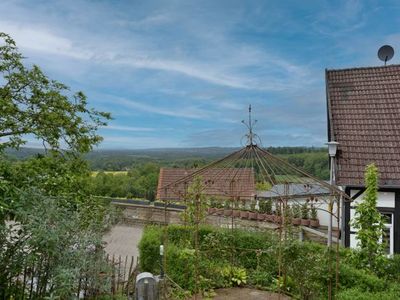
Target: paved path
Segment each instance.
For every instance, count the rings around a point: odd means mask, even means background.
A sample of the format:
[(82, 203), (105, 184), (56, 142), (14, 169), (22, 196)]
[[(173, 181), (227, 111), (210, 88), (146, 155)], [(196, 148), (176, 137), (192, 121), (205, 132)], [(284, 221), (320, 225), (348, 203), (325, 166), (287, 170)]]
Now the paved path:
[(217, 295), (212, 299), (217, 300), (224, 300), (222, 299), (231, 300), (286, 300), (292, 299), (287, 296), (269, 292), (254, 289), (246, 288), (230, 288), (226, 289), (220, 289), (216, 290)]
[[(219, 289), (215, 290), (216, 296), (211, 299), (215, 300), (290, 300), (291, 298), (285, 295), (280, 295), (276, 293), (249, 288), (240, 288), (237, 287), (233, 288), (229, 288)], [(196, 299), (203, 300), (199, 295)], [(195, 297), (192, 297), (191, 300), (195, 300)], [(206, 299), (210, 298), (203, 298)]]
[(116, 225), (104, 236), (103, 241), (107, 243), (105, 249), (108, 254), (118, 256), (124, 257), (129, 256), (127, 257), (133, 256), (137, 258), (139, 254), (137, 247), (142, 235), (143, 227), (136, 225), (128, 225), (120, 224)]

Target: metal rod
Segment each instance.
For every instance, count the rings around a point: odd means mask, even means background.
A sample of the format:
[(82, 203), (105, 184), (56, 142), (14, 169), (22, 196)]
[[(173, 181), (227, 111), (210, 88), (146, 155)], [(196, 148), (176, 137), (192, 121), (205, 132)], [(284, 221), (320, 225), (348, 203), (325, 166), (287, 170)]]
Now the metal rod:
[[(329, 212), (329, 216), (328, 233), (328, 237), (327, 246), (330, 247), (331, 247), (332, 243), (332, 229), (333, 223), (332, 225), (333, 219), (332, 213), (333, 215), (333, 204), (334, 200), (333, 199), (334, 195), (332, 195), (331, 199), (330, 199), (328, 208)], [(330, 185), (333, 186), (334, 184), (334, 158), (335, 157), (331, 156), (331, 164), (330, 181)]]

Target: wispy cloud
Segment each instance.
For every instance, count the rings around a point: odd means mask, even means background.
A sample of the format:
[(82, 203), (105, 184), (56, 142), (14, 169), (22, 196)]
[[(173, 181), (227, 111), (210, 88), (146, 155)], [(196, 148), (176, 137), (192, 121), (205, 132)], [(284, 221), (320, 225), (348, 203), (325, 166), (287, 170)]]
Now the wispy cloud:
[(135, 20), (123, 19), (113, 21), (111, 22), (115, 24), (122, 27), (127, 27), (140, 30), (144, 28), (152, 28), (155, 26), (163, 26), (169, 23), (173, 20), (170, 15), (158, 13), (153, 15), (147, 16), (139, 20)]
[(314, 30), (322, 34), (337, 37), (342, 36), (347, 33), (350, 33), (356, 30), (361, 28), (367, 24), (367, 16), (363, 6), (364, 6), (363, 1), (357, 0), (348, 0), (343, 2), (337, 3), (331, 3), (327, 6), (325, 10), (319, 13), (316, 19), (313, 23)]
[[(248, 90), (277, 91), (299, 87), (306, 82), (310, 82), (309, 73), (306, 66), (299, 65), (251, 46), (246, 45), (226, 43), (223, 36), (212, 37), (222, 42), (214, 52), (208, 50), (210, 60), (200, 59), (195, 56), (177, 55), (169, 50), (169, 52), (161, 52), (155, 48), (149, 48), (154, 43), (135, 43), (135, 41), (144, 37), (133, 36), (132, 42), (121, 41), (116, 43), (114, 47), (105, 46), (104, 39), (89, 38), (84, 35), (78, 38), (57, 34), (47, 27), (36, 25), (26, 24), (8, 20), (9, 21), (0, 21), (0, 28), (13, 36), (21, 48), (40, 52), (46, 55), (51, 54), (65, 56), (70, 58), (84, 60), (99, 64), (131, 67), (135, 69), (144, 69), (171, 72), (197, 79), (216, 85)], [(242, 69), (258, 68), (261, 64), (263, 70), (261, 75), (255, 76)], [(147, 22), (167, 19), (167, 16), (153, 16), (139, 22)], [(229, 52), (229, 56), (220, 56), (224, 52)]]
[(165, 148), (172, 147), (179, 147), (183, 145), (172, 137), (138, 137), (116, 136), (104, 136), (104, 141), (101, 143), (100, 148), (104, 148), (133, 149), (160, 148)]
[(211, 119), (210, 112), (205, 110), (198, 108), (194, 106), (185, 106), (173, 109), (171, 106), (163, 107), (156, 105), (150, 105), (135, 101), (122, 98), (113, 98), (113, 102), (114, 101), (119, 104), (129, 108), (141, 110), (141, 111), (156, 114), (173, 117), (179, 117), (193, 119)]
[(94, 55), (90, 52), (74, 46), (72, 41), (67, 38), (54, 34), (51, 30), (44, 28), (36, 28), (34, 26), (28, 26), (25, 24), (21, 24), (5, 21), (0, 21), (0, 30), (9, 34), (10, 34), (17, 43), (20, 48), (32, 50), (40, 52), (45, 55), (52, 54), (67, 56), (72, 58), (81, 59), (89, 59)]
[[(100, 131), (106, 137), (102, 147), (154, 147), (204, 145), (237, 145), (242, 131), (239, 121), (247, 117), (247, 104), (253, 104), (255, 116), (259, 121), (257, 129), (267, 144), (309, 144), (322, 143), (326, 138), (326, 117), (324, 69), (373, 64), (376, 60), (376, 51), (382, 43), (390, 43), (398, 47), (400, 21), (397, 16), (400, 6), (394, 1), (379, 3), (352, 0), (335, 2), (323, 1), (286, 4), (282, 2), (203, 1), (195, 5), (186, 1), (145, 1), (140, 3), (133, 1), (67, 1), (33, 0), (19, 1), (5, 0), (0, 2), (0, 11), (4, 12), (0, 21), (0, 30), (11, 34), (30, 63), (39, 64), (49, 76), (67, 84), (74, 90), (82, 90), (87, 93), (90, 105), (102, 110), (112, 112), (116, 119)], [(173, 128), (167, 137), (164, 128)]]
[(126, 126), (116, 125), (109, 125), (107, 126), (102, 127), (103, 131), (104, 129), (107, 130), (123, 131), (142, 132), (149, 132), (157, 130), (155, 128), (139, 127)]

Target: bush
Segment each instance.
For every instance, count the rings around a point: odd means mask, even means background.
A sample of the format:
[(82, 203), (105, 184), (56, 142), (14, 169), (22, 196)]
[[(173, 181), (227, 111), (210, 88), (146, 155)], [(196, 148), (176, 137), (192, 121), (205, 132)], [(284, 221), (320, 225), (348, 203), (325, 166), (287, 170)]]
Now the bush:
[(400, 256), (399, 254), (395, 254), (393, 257), (388, 259), (387, 264), (385, 270), (385, 277), (391, 280), (395, 280), (398, 282), (400, 282)]
[(304, 299), (311, 299), (318, 298), (325, 293), (329, 275), (328, 268), (329, 255), (327, 255), (326, 250), (316, 244), (307, 242), (303, 243), (296, 241), (287, 244), (283, 249), (283, 268), (286, 269), (287, 276), (291, 278), (296, 283), (290, 292), (294, 292), (300, 295)]
[(162, 243), (162, 231), (160, 227), (156, 226), (147, 226), (144, 230), (142, 238), (140, 241), (138, 246), (140, 255), (140, 267), (142, 271), (150, 272), (156, 274), (160, 273), (159, 258), (159, 247)]
[(348, 289), (340, 291), (338, 295), (337, 299), (342, 300), (378, 300), (376, 299), (383, 300), (389, 300), (398, 299), (400, 298), (400, 294), (398, 290), (392, 290), (374, 293), (363, 291), (364, 290), (357, 288), (353, 288), (355, 289)]
[[(295, 240), (289, 240), (281, 245), (281, 250), (277, 235), (271, 232), (251, 232), (243, 230), (218, 229), (207, 226), (199, 226), (199, 252), (197, 260), (199, 278), (198, 287), (202, 291), (234, 285), (236, 279), (243, 280), (252, 285), (273, 290), (278, 287), (283, 290), (303, 299), (312, 299), (327, 298), (327, 289), (329, 278), (335, 279), (335, 262), (336, 254), (327, 250), (326, 246), (310, 242), (299, 242)], [(357, 268), (352, 265), (352, 250), (343, 248), (339, 250), (341, 257), (339, 283), (340, 299), (381, 299), (397, 299), (392, 295), (397, 295), (400, 288), (392, 281), (399, 278), (400, 255), (388, 260), (387, 271), (391, 274), (381, 278), (371, 272)], [(196, 259), (194, 247), (194, 229), (188, 226), (168, 225), (167, 265), (166, 271), (171, 278), (183, 288), (193, 293), (195, 289), (195, 271)], [(147, 271), (158, 274), (159, 270), (159, 247), (163, 234), (163, 228), (155, 226), (147, 226), (139, 246), (142, 271)], [(333, 268), (330, 274), (328, 268), (329, 254), (331, 252)], [(279, 262), (279, 251), (282, 256), (281, 277), (278, 276)], [(237, 270), (231, 272), (226, 270)]]
[(272, 200), (268, 199), (269, 200), (263, 200), (259, 201), (259, 210), (261, 213), (272, 214)]
[(339, 279), (341, 288), (344, 289), (358, 289), (365, 292), (379, 292), (383, 291), (387, 288), (387, 284), (385, 280), (380, 278), (375, 275), (368, 272), (364, 270), (356, 268), (346, 264), (340, 264), (340, 275)]

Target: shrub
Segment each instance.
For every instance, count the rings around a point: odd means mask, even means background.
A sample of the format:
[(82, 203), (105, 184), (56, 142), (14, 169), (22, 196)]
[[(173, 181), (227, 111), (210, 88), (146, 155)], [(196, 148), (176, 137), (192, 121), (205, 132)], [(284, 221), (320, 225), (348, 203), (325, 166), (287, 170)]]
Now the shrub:
[(154, 226), (147, 226), (144, 230), (142, 238), (140, 241), (138, 246), (140, 255), (140, 267), (142, 271), (150, 272), (156, 274), (158, 274), (160, 270), (159, 265), (159, 247), (162, 242), (162, 231), (160, 227)]
[(313, 205), (311, 205), (311, 219), (313, 220), (317, 220), (318, 218), (317, 208)]
[(306, 202), (302, 205), (301, 210), (301, 218), (304, 219), (309, 219), (309, 211), (307, 202)]
[[(302, 299), (312, 299), (327, 298), (327, 289), (329, 278), (335, 278), (335, 266), (329, 274), (328, 266), (329, 255), (333, 255), (330, 262), (335, 263), (335, 253), (327, 250), (326, 246), (310, 242), (300, 242), (290, 239), (284, 243), (280, 244), (277, 235), (271, 232), (251, 232), (243, 230), (235, 230), (219, 229), (208, 226), (199, 226), (199, 247), (200, 251), (196, 261), (194, 246), (194, 229), (188, 226), (168, 225), (167, 267), (166, 271), (169, 276), (184, 289), (194, 292), (195, 286), (195, 266), (197, 261), (199, 280), (197, 286), (202, 291), (246, 283), (270, 289), (280, 288)], [(392, 281), (400, 277), (399, 273), (400, 256), (396, 256), (392, 259), (388, 259), (387, 272), (392, 274), (381, 278), (369, 271), (359, 269), (353, 264), (352, 257), (353, 250), (344, 248), (339, 250), (341, 257), (339, 283), (340, 299), (381, 299), (397, 299), (392, 295), (397, 295), (400, 287)], [(156, 274), (159, 270), (159, 247), (163, 233), (163, 228), (155, 226), (147, 226), (139, 246), (141, 258), (142, 271), (148, 271)], [(278, 279), (279, 264), (278, 259), (280, 249), (282, 256), (281, 275)], [(364, 297), (359, 291), (365, 293)]]
[(296, 283), (291, 292), (296, 292), (304, 299), (311, 299), (320, 297), (324, 292), (326, 290), (328, 273), (328, 257), (324, 250), (312, 243), (307, 242), (303, 243), (296, 241), (292, 241), (283, 247), (283, 267), (286, 271), (287, 276), (291, 278)]
[(375, 299), (384, 300), (388, 300), (399, 299), (400, 296), (399, 291), (393, 290), (386, 291), (374, 293), (370, 292), (367, 292), (359, 288), (352, 288), (354, 289), (349, 289), (343, 290), (338, 293), (338, 295), (337, 299), (342, 300), (377, 300)]
[(387, 262), (384, 274), (386, 278), (400, 282), (400, 256), (399, 254), (395, 254), (395, 255), (387, 260)]
[(261, 200), (259, 203), (260, 210), (259, 208), (259, 210), (261, 213), (272, 214), (272, 202), (269, 198), (269, 200)]
[(298, 204), (293, 204), (292, 208), (293, 210), (293, 217), (296, 218), (301, 218), (301, 206)]
[(274, 281), (275, 277), (276, 277), (275, 270), (275, 268), (273, 272), (267, 272), (271, 270), (262, 268), (249, 273), (249, 278), (248, 280), (249, 284), (260, 287), (266, 287), (271, 286)]
[(348, 289), (357, 288), (365, 292), (377, 292), (384, 291), (387, 287), (386, 281), (380, 278), (373, 274), (367, 272), (367, 271), (351, 266), (347, 264), (340, 264), (340, 275), (339, 279), (340, 283), (342, 289)]
[(246, 269), (238, 267), (228, 266), (222, 269), (221, 273), (225, 281), (227, 286), (241, 286), (247, 283), (247, 276)]

